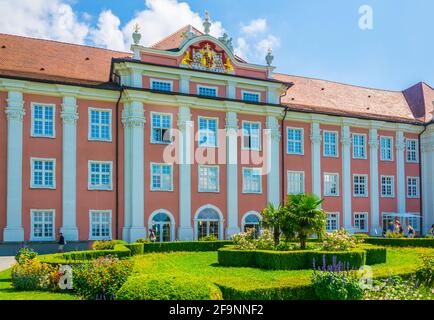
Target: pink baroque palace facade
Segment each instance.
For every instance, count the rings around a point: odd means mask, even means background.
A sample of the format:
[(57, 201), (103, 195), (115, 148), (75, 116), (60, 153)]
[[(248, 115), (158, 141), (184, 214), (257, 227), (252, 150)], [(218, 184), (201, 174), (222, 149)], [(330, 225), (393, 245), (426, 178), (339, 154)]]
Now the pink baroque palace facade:
[(0, 242), (53, 241), (60, 230), (70, 242), (117, 238), (129, 241), (147, 237), (150, 228), (156, 231), (157, 241), (191, 240), (213, 235), (223, 240), (260, 222), (260, 212), (268, 203), (279, 204), (291, 193), (315, 193), (324, 199), (323, 207), (328, 213), (327, 230), (343, 228), (351, 231), (380, 235), (389, 222), (397, 218), (424, 234), (434, 222), (434, 125), (432, 121), (434, 89), (422, 82), (402, 91), (393, 92), (277, 73), (272, 65), (273, 55), (269, 52), (263, 65), (250, 64), (234, 54), (231, 40), (225, 35), (218, 39), (209, 35), (209, 21), (206, 17), (203, 33), (189, 25), (149, 48), (140, 45), (140, 33), (136, 29), (130, 53), (10, 35), (0, 34), (0, 146), (3, 155), (0, 160)]

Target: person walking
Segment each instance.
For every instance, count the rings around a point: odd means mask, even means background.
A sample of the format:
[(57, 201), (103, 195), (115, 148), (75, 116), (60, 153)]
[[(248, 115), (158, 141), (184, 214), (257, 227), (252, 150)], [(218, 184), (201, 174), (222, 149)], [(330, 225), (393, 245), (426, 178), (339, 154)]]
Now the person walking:
[(64, 251), (64, 247), (66, 244), (66, 242), (62, 233), (59, 233), (58, 250), (59, 253), (63, 253)]
[(428, 234), (434, 236), (434, 223), (431, 227), (431, 229), (430, 229)]
[(150, 241), (155, 243), (156, 239), (155, 233), (153, 229), (151, 227), (149, 230), (149, 239)]
[(408, 238), (414, 238), (415, 236), (415, 232), (414, 228), (410, 225), (409, 224), (407, 228), (408, 230)]

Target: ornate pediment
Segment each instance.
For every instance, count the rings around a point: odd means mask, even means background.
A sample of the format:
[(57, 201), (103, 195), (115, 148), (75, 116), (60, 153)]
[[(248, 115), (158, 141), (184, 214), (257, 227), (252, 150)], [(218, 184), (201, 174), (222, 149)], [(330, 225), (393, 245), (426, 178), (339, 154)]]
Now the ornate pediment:
[(219, 50), (213, 42), (209, 41), (203, 41), (195, 45), (190, 46), (185, 52), (180, 64), (181, 67), (194, 69), (224, 73), (234, 73), (234, 68), (231, 60), (228, 54), (223, 50)]

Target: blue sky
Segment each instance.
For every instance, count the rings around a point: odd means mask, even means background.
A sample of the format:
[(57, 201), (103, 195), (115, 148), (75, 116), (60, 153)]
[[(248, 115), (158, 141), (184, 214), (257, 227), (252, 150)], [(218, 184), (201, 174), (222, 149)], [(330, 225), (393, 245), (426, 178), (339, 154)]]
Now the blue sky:
[[(196, 26), (200, 22), (197, 15), (202, 16), (206, 8), (210, 11), (211, 18), (217, 22), (220, 32), (224, 29), (234, 40), (234, 45), (238, 48), (244, 42), (244, 47), (239, 49), (250, 62), (263, 63), (264, 46), (268, 44), (273, 46), (277, 71), (290, 74), (307, 76), (371, 87), (395, 90), (402, 90), (419, 81), (425, 81), (434, 86), (434, 43), (432, 36), (434, 29), (434, 20), (431, 15), (434, 10), (434, 1), (426, 0), (271, 0), (264, 1), (254, 0), (148, 0), (148, 8), (143, 0), (47, 0), (54, 3), (64, 3), (72, 8), (76, 21), (83, 28), (70, 33), (78, 34), (82, 31), (84, 37), (71, 41), (88, 43), (101, 46), (116, 47), (113, 41), (109, 43), (108, 38), (116, 39), (122, 33), (127, 39), (134, 17), (138, 19), (146, 26), (141, 31), (145, 38), (150, 40), (160, 29), (162, 34), (167, 34), (172, 26), (176, 29), (177, 12), (166, 13), (164, 8), (155, 9), (156, 6), (171, 2), (177, 4), (186, 2), (180, 13), (179, 21), (188, 21), (189, 17), (195, 17)], [(359, 9), (360, 5), (369, 5), (373, 11), (373, 30), (363, 30), (359, 28)], [(115, 22), (119, 19), (118, 29), (106, 37), (103, 26), (98, 32), (90, 29), (98, 27), (101, 12), (110, 10), (109, 21)], [(262, 22), (257, 29), (247, 33), (246, 26), (254, 26), (253, 21)], [(37, 30), (22, 31), (44, 37), (44, 33)], [(147, 20), (154, 21), (157, 30), (145, 25)], [(70, 34), (61, 34), (56, 38), (63, 40), (71, 38)], [(28, 2), (31, 0), (10, 0), (11, 3)], [(0, 32), (4, 32), (5, 27), (0, 23)]]

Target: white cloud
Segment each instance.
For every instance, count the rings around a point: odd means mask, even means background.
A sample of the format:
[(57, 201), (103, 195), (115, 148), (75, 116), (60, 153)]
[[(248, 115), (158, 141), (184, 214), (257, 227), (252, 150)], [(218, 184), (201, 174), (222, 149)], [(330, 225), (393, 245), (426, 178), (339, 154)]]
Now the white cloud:
[(264, 32), (267, 28), (267, 21), (266, 19), (258, 18), (260, 19), (255, 19), (250, 21), (249, 24), (245, 25), (241, 25), (241, 32), (247, 34), (252, 35)]
[(280, 46), (280, 39), (275, 36), (270, 34), (265, 38), (258, 42), (255, 46), (255, 48), (258, 54), (264, 56), (264, 58), (267, 53), (268, 49), (274, 49)]
[(0, 20), (0, 32), (62, 41), (83, 44), (85, 41), (89, 31), (89, 27), (86, 23), (79, 21), (71, 6), (61, 0), (2, 0), (0, 3), (0, 12), (3, 13)]
[(98, 21), (97, 28), (90, 31), (92, 41), (98, 46), (107, 47), (114, 50), (125, 50), (125, 44), (123, 34), (119, 28), (121, 23), (120, 19), (116, 16), (109, 10), (101, 12)]
[(235, 47), (234, 51), (236, 55), (244, 59), (248, 57), (247, 56), (249, 52), (250, 47), (247, 42), (245, 38), (241, 37), (237, 39), (236, 47)]
[[(131, 44), (131, 35), (133, 31), (133, 26), (137, 23), (140, 25), (142, 37), (141, 44), (149, 46), (159, 41), (185, 26), (190, 24), (199, 30), (203, 30), (203, 20), (198, 13), (192, 11), (190, 7), (187, 3), (174, 0), (146, 0), (147, 9), (138, 12), (132, 20), (128, 22), (122, 30), (127, 44)], [(216, 21), (212, 21), (211, 34), (217, 37), (222, 35), (224, 31), (221, 22)]]

